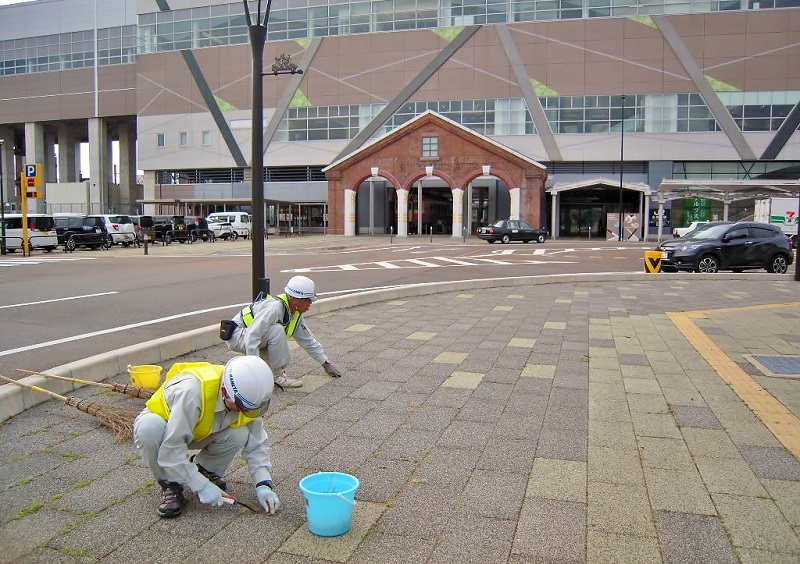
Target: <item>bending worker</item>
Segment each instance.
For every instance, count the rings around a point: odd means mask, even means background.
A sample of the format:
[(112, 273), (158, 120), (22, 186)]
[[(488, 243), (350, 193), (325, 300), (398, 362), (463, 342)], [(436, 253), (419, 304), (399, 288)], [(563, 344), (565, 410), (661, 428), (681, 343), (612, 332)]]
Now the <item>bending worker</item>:
[[(217, 507), (234, 501), (224, 495), (227, 485), (222, 478), (235, 454), (241, 451), (256, 487), (256, 497), (266, 512), (274, 515), (281, 503), (272, 488), (269, 443), (262, 416), (268, 408), (273, 390), (272, 373), (268, 365), (258, 357), (237, 356), (223, 366), (202, 362), (177, 363), (169, 370), (162, 385), (147, 402), (146, 407), (135, 419), (133, 433), (134, 443), (162, 490), (162, 498), (157, 510), (159, 517), (168, 518), (179, 516), (185, 503), (183, 490), (185, 485), (196, 494), (201, 503)], [(190, 458), (189, 449), (199, 449), (198, 453)]]
[(227, 343), (230, 350), (250, 355), (259, 355), (269, 364), (275, 375), (274, 383), (283, 388), (297, 388), (302, 386), (301, 378), (289, 378), (284, 371), (293, 359), (287, 340), (292, 337), (308, 354), (322, 365), (326, 373), (333, 377), (341, 377), (341, 373), (325, 354), (323, 348), (306, 325), (303, 315), (317, 298), (314, 282), (306, 276), (294, 276), (287, 283), (284, 294), (257, 301), (241, 310), (233, 320), (237, 326)]

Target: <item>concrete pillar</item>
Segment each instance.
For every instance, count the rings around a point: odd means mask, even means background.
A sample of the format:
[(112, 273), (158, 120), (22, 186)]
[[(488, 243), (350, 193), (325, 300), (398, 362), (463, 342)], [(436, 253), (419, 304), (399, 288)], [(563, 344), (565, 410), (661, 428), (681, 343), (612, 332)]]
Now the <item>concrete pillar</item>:
[[(40, 122), (30, 122), (25, 124), (25, 154), (22, 165), (38, 163), (44, 167), (45, 163), (45, 147), (44, 124)], [(44, 213), (44, 208), (45, 198), (27, 199), (27, 211), (30, 213)], [(25, 190), (23, 186), (20, 198), (24, 197)], [(44, 190), (44, 181), (43, 186), (40, 190)]]
[[(148, 200), (153, 200), (158, 197), (156, 193), (157, 186), (156, 179), (156, 171), (152, 170), (145, 170), (144, 173), (143, 199)], [(143, 215), (153, 215), (157, 214), (157, 208), (156, 204), (143, 204)]]
[(110, 150), (106, 120), (102, 118), (91, 118), (88, 120), (89, 142), (90, 183), (89, 198), (90, 213), (108, 213), (110, 178), (109, 156)]
[(642, 198), (644, 202), (643, 223), (644, 232), (643, 233), (643, 241), (648, 241), (649, 237), (649, 226), (650, 204), (650, 198), (642, 192)]
[(409, 192), (404, 189), (397, 189), (397, 237), (408, 237), (408, 200)]
[(136, 199), (140, 197), (136, 176), (136, 125), (132, 120), (128, 120), (119, 125), (119, 180), (120, 198), (122, 209), (119, 211), (127, 213), (134, 213), (137, 209)]
[(57, 178), (59, 183), (77, 182), (79, 178), (77, 154), (79, 154), (78, 147), (79, 143), (70, 124), (61, 122), (58, 126), (57, 131), (58, 152), (57, 165)]
[(463, 203), (464, 189), (451, 189), (452, 197), (452, 237), (456, 237), (460, 238), (462, 234), (463, 222)]
[(551, 193), (551, 231), (550, 236), (554, 239), (558, 238), (560, 228), (559, 223), (559, 210), (560, 200), (558, 191)]
[(512, 188), (509, 190), (510, 196), (510, 215), (509, 219), (513, 219), (516, 220), (520, 219), (521, 191), (521, 188)]
[(355, 236), (356, 226), (356, 192), (351, 189), (345, 189), (344, 194), (344, 236)]
[[(0, 178), (2, 185), (3, 203), (16, 203), (15, 175), (13, 155), (14, 145), (14, 141), (13, 130), (6, 128), (0, 128), (0, 138), (3, 142), (0, 152), (0, 169), (2, 169), (2, 175)], [(10, 210), (7, 205), (6, 210)]]

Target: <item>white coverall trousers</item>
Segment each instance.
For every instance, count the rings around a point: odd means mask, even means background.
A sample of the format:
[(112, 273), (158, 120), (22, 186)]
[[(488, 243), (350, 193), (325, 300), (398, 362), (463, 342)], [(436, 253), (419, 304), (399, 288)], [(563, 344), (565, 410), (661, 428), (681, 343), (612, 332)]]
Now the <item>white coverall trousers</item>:
[[(220, 476), (224, 475), (234, 456), (237, 452), (241, 451), (247, 441), (249, 433), (247, 426), (225, 428), (199, 441), (193, 441), (188, 445), (187, 450), (201, 450), (194, 459), (195, 463)], [(174, 481), (159, 464), (159, 453), (166, 427), (166, 421), (158, 415), (146, 410), (137, 416), (134, 425), (134, 443), (154, 477), (158, 480)]]
[(281, 374), (292, 361), (292, 357), (285, 331), (280, 324), (275, 324), (270, 326), (264, 335), (262, 335), (259, 347), (259, 355), (270, 367), (276, 377)]

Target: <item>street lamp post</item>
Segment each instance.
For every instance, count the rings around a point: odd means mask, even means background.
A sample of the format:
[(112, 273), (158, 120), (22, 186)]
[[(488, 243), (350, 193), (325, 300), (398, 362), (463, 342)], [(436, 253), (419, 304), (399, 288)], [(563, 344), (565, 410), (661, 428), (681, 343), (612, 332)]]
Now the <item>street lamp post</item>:
[[(258, 0), (257, 5), (256, 24), (252, 21), (248, 0), (243, 0), (252, 54), (252, 159), (251, 163), (252, 181), (251, 199), (252, 203), (252, 288), (253, 300), (261, 293), (270, 294), (270, 281), (265, 276), (265, 254), (264, 250), (265, 216), (264, 208), (265, 200), (264, 186), (263, 113), (263, 57), (271, 4), (271, 0), (267, 0), (263, 16), (261, 12), (262, 1)], [(286, 74), (302, 74), (302, 70), (292, 63), (287, 55), (280, 55), (272, 67), (271, 75)]]
[(621, 127), (620, 148), (619, 199), (618, 236), (619, 241), (623, 241), (623, 176), (624, 154), (624, 147), (625, 105), (626, 95), (620, 95), (621, 103)]
[(4, 140), (0, 138), (0, 255), (7, 255), (6, 240), (5, 217), (4, 208), (5, 210), (5, 200), (3, 184), (3, 152)]

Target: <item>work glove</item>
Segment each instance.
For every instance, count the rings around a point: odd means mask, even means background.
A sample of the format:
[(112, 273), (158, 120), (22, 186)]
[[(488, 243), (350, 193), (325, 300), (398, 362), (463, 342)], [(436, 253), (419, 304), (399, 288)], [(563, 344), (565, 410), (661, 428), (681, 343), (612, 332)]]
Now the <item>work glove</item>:
[(213, 506), (223, 506), (225, 502), (223, 499), (224, 495), (222, 490), (217, 486), (209, 481), (203, 487), (196, 491), (196, 493), (201, 503)]
[(269, 514), (275, 514), (278, 510), (280, 506), (280, 501), (276, 493), (267, 485), (261, 485), (256, 488), (256, 495), (261, 506)]
[(330, 376), (338, 378), (342, 376), (342, 375), (338, 368), (334, 364), (329, 361), (325, 361), (323, 364), (323, 367), (326, 373)]

